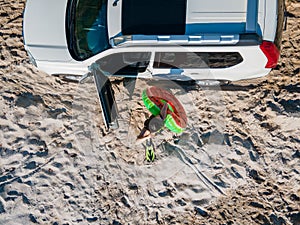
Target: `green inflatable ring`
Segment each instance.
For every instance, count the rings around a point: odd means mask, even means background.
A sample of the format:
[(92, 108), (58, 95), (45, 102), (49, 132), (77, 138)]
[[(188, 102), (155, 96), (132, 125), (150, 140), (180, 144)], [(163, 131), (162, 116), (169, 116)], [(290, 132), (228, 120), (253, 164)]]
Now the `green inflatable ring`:
[(161, 88), (157, 87), (149, 87), (143, 91), (142, 95), (142, 99), (146, 107), (151, 113), (151, 114), (155, 116), (159, 115), (161, 109), (166, 102), (168, 103), (168, 107), (167, 114), (165, 121), (165, 126), (170, 130), (175, 133), (182, 133), (186, 127), (187, 125), (187, 117), (184, 109), (182, 105), (174, 95), (167, 91)]

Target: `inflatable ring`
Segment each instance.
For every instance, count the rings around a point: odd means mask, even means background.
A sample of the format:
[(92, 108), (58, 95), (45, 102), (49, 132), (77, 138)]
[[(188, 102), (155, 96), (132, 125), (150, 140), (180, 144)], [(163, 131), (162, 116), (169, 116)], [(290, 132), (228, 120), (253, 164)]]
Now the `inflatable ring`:
[(178, 133), (182, 133), (187, 125), (187, 118), (186, 113), (182, 105), (179, 101), (174, 95), (167, 91), (163, 89), (156, 87), (149, 87), (143, 91), (142, 98), (143, 101), (146, 107), (151, 113), (151, 114), (155, 116), (159, 115), (164, 103), (168, 103), (168, 107), (167, 114), (165, 121), (165, 126), (170, 130), (173, 132)]

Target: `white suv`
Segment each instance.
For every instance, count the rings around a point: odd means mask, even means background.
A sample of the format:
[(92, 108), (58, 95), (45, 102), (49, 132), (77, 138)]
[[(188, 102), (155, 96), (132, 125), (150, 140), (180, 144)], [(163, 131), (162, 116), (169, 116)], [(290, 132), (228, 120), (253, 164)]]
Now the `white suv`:
[(260, 77), (268, 74), (271, 69), (277, 65), (283, 20), (283, 0), (229, 0), (225, 1), (217, 0), (125, 0), (27, 0), (24, 15), (23, 30), (25, 47), (32, 62), (40, 69), (50, 74), (81, 75), (87, 73), (91, 64), (97, 63), (106, 74), (116, 76), (153, 78), (162, 76), (168, 79), (181, 80), (191, 79), (196, 80), (221, 80), (232, 81)]

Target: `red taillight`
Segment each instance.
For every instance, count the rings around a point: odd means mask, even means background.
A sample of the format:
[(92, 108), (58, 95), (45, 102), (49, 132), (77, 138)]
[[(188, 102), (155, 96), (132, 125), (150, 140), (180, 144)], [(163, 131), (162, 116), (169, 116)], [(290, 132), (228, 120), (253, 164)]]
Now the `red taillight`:
[(275, 68), (277, 65), (280, 53), (279, 51), (273, 42), (265, 41), (264, 40), (260, 46), (260, 48), (265, 55), (267, 57), (268, 61), (265, 67), (266, 68)]

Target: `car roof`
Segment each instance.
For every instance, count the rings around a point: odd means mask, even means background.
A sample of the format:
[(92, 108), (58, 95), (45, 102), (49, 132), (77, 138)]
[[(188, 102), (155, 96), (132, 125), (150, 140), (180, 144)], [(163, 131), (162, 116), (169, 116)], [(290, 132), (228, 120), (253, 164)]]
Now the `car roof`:
[[(229, 0), (225, 1), (213, 0), (166, 0), (162, 1), (156, 0), (149, 1), (145, 0), (133, 1), (135, 0), (120, 0), (117, 6), (108, 5), (108, 30), (110, 38), (122, 35), (140, 34), (149, 35), (188, 35), (214, 33), (229, 34), (239, 34), (247, 32), (246, 27), (247, 20), (252, 19), (257, 26), (255, 32), (262, 36), (264, 28), (265, 0)], [(252, 17), (247, 17), (247, 12), (252, 10), (253, 13), (248, 14)]]

